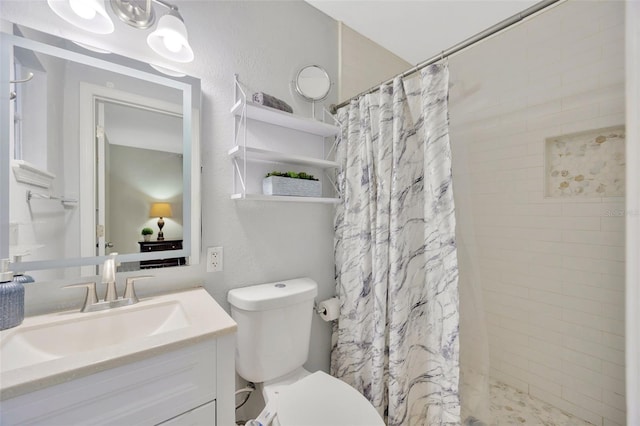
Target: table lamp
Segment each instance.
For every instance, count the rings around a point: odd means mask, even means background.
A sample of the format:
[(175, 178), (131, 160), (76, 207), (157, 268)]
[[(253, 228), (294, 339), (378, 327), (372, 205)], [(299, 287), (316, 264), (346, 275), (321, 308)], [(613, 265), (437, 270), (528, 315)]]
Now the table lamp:
[(164, 219), (162, 219), (166, 217), (168, 218), (172, 217), (172, 211), (170, 203), (152, 203), (149, 214), (149, 217), (160, 217), (157, 223), (159, 230), (157, 240), (160, 241), (164, 240), (164, 236), (162, 230), (164, 223)]

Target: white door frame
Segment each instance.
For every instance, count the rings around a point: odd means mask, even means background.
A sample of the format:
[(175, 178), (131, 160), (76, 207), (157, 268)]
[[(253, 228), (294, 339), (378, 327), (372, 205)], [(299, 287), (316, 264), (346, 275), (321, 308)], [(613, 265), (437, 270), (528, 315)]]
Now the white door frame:
[(626, 155), (627, 159), (626, 176), (626, 290), (625, 298), (626, 302), (625, 322), (626, 326), (626, 381), (627, 425), (640, 425), (640, 260), (640, 99), (640, 1), (626, 1), (626, 132)]
[[(96, 256), (96, 244), (98, 240), (104, 242), (104, 238), (97, 238), (97, 227), (95, 198), (96, 178), (96, 145), (97, 113), (98, 101), (107, 101), (156, 110), (182, 116), (183, 110), (181, 105), (171, 103), (102, 86), (81, 82), (80, 86), (79, 141), (79, 163), (80, 172), (79, 195), (80, 247), (80, 257), (89, 257)], [(95, 266), (84, 266), (82, 270), (81, 276), (95, 275)], [(94, 143), (84, 143), (90, 140)]]

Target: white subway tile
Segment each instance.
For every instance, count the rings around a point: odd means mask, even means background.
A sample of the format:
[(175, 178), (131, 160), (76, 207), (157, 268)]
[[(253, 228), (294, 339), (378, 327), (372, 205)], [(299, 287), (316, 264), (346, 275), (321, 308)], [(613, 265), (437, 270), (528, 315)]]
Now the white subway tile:
[(603, 409), (603, 416), (608, 419), (616, 423), (624, 424), (626, 420), (626, 413), (624, 410), (618, 409), (607, 404), (604, 404)]
[(602, 370), (602, 361), (600, 358), (578, 351), (565, 347), (559, 352), (563, 361), (563, 370), (582, 380), (587, 380), (591, 383), (597, 383), (600, 378), (600, 373)]
[(626, 410), (626, 406), (625, 395), (614, 392), (607, 390), (603, 390), (603, 402), (607, 405), (619, 410), (624, 411)]
[(624, 276), (624, 262), (611, 261), (602, 259), (591, 259), (569, 256), (563, 256), (563, 266), (567, 269), (575, 269), (583, 271), (598, 273), (621, 276)]
[(562, 386), (566, 388), (584, 395), (595, 400), (599, 401), (603, 401), (603, 391), (601, 387), (595, 386), (588, 382), (582, 380), (564, 372), (559, 374)]
[(625, 217), (600, 217), (601, 225), (601, 229), (604, 231), (612, 231), (625, 232)]
[(615, 349), (619, 351), (625, 351), (625, 340), (623, 336), (621, 336), (609, 333), (603, 333), (602, 340), (602, 344), (610, 348)]
[(625, 379), (625, 370), (624, 366), (613, 363), (607, 361), (603, 361), (602, 365), (603, 369), (603, 375), (622, 381), (626, 380)]
[(534, 373), (526, 375), (529, 386), (534, 386), (549, 394), (554, 395), (558, 397), (562, 397), (562, 386), (558, 383), (551, 379), (546, 377), (542, 377)]
[(594, 328), (576, 324), (561, 321), (562, 327), (562, 332), (567, 335), (576, 337), (585, 340), (597, 343), (602, 343), (602, 336), (603, 332)]
[(573, 243), (582, 243), (609, 246), (615, 246), (624, 247), (624, 233), (620, 232), (589, 231), (582, 230), (563, 230), (562, 235), (563, 241)]
[(562, 361), (558, 355), (544, 350), (540, 350), (536, 347), (531, 347), (528, 351), (526, 356), (530, 360), (554, 369), (558, 370), (562, 370)]
[(588, 313), (598, 315), (602, 315), (602, 305), (599, 301), (580, 298), (573, 296), (562, 295), (562, 303), (563, 310), (570, 310)]
[(617, 379), (604, 375), (603, 375), (600, 382), (597, 384), (605, 390), (609, 390), (620, 394), (625, 396), (625, 381)]
[(592, 410), (598, 414), (603, 413), (603, 406), (604, 404), (600, 401), (589, 397), (570, 388), (562, 386), (562, 398), (573, 404), (577, 406)]

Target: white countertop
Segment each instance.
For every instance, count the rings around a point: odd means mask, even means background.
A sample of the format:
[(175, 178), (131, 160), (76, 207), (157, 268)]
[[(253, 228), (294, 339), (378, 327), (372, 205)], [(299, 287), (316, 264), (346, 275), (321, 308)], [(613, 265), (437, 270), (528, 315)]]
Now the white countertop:
[[(147, 358), (205, 340), (236, 332), (237, 324), (203, 288), (197, 288), (141, 299), (138, 304), (98, 312), (84, 313), (77, 311), (66, 311), (31, 317), (27, 317), (21, 325), (10, 329), (0, 331), (0, 400), (4, 400), (129, 363)], [(143, 308), (153, 309), (154, 305), (177, 302), (183, 307), (189, 324), (180, 328), (140, 338), (125, 340), (119, 343), (62, 356), (28, 365), (6, 370), (2, 368), (2, 352), (8, 339), (21, 331), (40, 328), (55, 322), (81, 321), (93, 316), (104, 316), (113, 315), (116, 310), (139, 310)], [(64, 339), (64, 335), (55, 338)]]

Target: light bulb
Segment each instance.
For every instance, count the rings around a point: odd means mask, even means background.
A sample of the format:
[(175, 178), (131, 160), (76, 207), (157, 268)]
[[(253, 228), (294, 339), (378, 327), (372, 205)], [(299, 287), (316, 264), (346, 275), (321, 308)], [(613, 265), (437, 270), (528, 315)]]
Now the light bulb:
[(182, 43), (180, 39), (180, 38), (173, 34), (168, 34), (163, 37), (163, 43), (166, 48), (170, 51), (175, 53), (179, 52), (182, 47)]
[(96, 15), (96, 10), (92, 7), (90, 2), (86, 0), (69, 0), (69, 4), (74, 13), (75, 13), (82, 18), (89, 20), (93, 19)]

